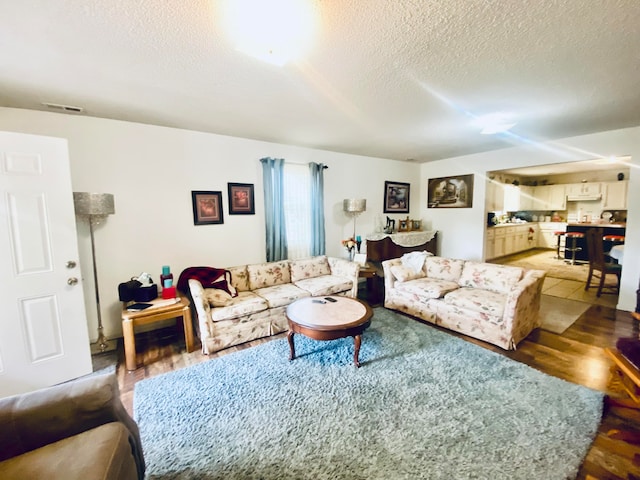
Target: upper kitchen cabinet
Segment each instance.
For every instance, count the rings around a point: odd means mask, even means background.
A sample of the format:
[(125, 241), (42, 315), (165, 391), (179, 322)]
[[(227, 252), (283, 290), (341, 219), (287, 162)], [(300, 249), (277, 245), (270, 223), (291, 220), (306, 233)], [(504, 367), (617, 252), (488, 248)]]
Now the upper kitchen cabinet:
[(533, 210), (534, 200), (534, 187), (530, 186), (519, 186), (519, 210), (526, 211)]
[(603, 182), (602, 187), (603, 192), (602, 210), (627, 210), (628, 180), (622, 180), (624, 181), (608, 182)]
[(566, 185), (559, 184), (557, 185), (552, 185), (538, 186), (533, 188), (533, 201), (532, 210), (566, 210), (566, 204), (567, 194), (565, 189)]
[(566, 184), (566, 194), (569, 200), (579, 201), (582, 200), (593, 200), (601, 198), (601, 193), (602, 184), (599, 182), (581, 182), (583, 183)]
[(518, 211), (533, 210), (533, 187), (527, 186), (504, 185), (502, 186), (504, 193), (504, 209), (502, 210), (512, 212)]
[(504, 198), (505, 194), (504, 189), (504, 185), (498, 182), (492, 181), (494, 180), (489, 180), (487, 184), (486, 191), (486, 198), (487, 210), (491, 212), (502, 211), (504, 210)]

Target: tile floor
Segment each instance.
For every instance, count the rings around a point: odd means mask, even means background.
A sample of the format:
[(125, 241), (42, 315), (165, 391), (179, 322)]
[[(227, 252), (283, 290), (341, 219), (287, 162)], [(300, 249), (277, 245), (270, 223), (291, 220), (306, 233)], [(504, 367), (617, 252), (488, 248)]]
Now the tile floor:
[[(551, 259), (548, 251), (537, 249), (528, 251), (502, 258), (494, 262), (502, 264), (513, 264), (530, 268), (537, 268), (547, 271), (553, 271), (553, 277), (547, 276), (543, 285), (543, 294), (580, 301), (587, 303), (615, 308), (618, 302), (618, 295), (603, 291), (600, 297), (596, 296), (597, 288), (592, 287), (585, 292), (585, 281), (580, 281), (570, 278), (575, 277), (575, 273), (571, 270), (577, 268)], [(605, 285), (615, 282), (615, 277), (608, 275)], [(583, 271), (581, 275), (586, 277), (586, 267), (582, 267)], [(563, 273), (568, 277), (562, 279)]]
[(581, 301), (587, 303), (605, 306), (615, 308), (618, 302), (618, 294), (602, 293), (600, 297), (596, 297), (597, 288), (591, 288), (585, 292), (585, 283), (572, 280), (568, 280), (551, 277), (546, 277), (543, 286), (542, 293), (553, 296)]

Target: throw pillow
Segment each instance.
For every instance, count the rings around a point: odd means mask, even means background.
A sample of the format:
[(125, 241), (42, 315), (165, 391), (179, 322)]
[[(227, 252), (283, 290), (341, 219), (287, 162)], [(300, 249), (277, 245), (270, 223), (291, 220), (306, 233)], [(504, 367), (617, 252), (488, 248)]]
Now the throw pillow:
[(222, 307), (226, 306), (229, 301), (232, 300), (232, 296), (224, 290), (216, 288), (205, 288), (204, 291), (204, 295), (209, 304), (215, 307)]
[(416, 279), (425, 277), (425, 273), (421, 270), (417, 272), (411, 268), (406, 267), (401, 265), (395, 265), (390, 268), (391, 272), (396, 278), (399, 282), (403, 282)]
[(217, 289), (224, 291), (229, 294), (230, 297), (234, 297), (237, 296), (237, 292), (236, 288), (232, 285), (231, 280), (231, 275), (229, 271), (225, 271), (225, 272), (216, 278), (208, 285), (203, 285), (204, 288)]

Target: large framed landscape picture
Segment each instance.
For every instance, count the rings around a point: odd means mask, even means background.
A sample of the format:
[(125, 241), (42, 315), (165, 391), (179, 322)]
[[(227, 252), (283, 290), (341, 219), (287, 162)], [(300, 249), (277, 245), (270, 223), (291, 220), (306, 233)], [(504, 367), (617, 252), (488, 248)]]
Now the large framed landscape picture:
[(473, 174), (456, 176), (436, 178), (428, 180), (428, 208), (471, 208), (473, 199)]

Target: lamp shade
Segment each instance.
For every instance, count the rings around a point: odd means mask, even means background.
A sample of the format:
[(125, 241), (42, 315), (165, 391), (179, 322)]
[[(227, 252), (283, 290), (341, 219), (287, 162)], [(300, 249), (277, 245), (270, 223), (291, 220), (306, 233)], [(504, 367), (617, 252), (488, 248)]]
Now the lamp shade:
[(351, 213), (360, 213), (366, 211), (366, 199), (345, 199), (343, 202), (343, 211)]
[(101, 193), (73, 192), (75, 212), (78, 215), (107, 215), (115, 213), (114, 200), (113, 194)]

